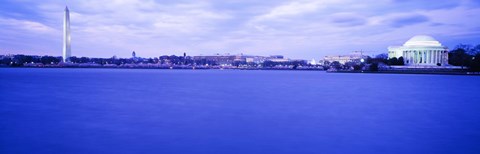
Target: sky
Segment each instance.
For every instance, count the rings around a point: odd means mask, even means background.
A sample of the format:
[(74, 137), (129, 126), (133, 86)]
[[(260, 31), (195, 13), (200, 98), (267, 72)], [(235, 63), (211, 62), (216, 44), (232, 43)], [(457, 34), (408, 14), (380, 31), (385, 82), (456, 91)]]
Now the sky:
[(209, 55), (220, 53), (255, 55), (283, 55), (290, 58), (303, 59), (320, 59), (327, 55), (342, 55), (357, 51), (364, 51), (368, 56), (387, 52), (387, 47), (393, 45), (401, 45), (410, 38), (416, 35), (431, 35), (449, 48), (454, 48), (458, 44), (480, 44), (480, 0), (474, 0), (343, 0), (69, 0), (68, 2), (59, 0), (0, 0), (0, 54), (17, 54), (61, 56), (62, 48), (63, 10), (68, 3), (71, 15), (72, 56), (83, 57), (130, 57), (133, 50), (139, 57), (157, 57), (163, 55), (181, 55), (185, 52), (189, 55)]

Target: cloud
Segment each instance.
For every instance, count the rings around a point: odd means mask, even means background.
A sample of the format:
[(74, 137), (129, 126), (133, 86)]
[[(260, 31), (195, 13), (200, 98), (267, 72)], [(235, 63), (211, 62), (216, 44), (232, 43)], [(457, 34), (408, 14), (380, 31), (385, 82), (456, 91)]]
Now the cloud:
[[(114, 0), (110, 1), (100, 0), (68, 1), (71, 13), (72, 27), (72, 45), (73, 55), (80, 56), (110, 57), (114, 55), (121, 57), (129, 56), (133, 49), (141, 56), (150, 57), (163, 55), (180, 54), (186, 51), (189, 55), (210, 54), (228, 52), (264, 55), (279, 54), (294, 58), (317, 58), (325, 55), (346, 53), (356, 50), (383, 52), (387, 46), (402, 43), (407, 39), (418, 33), (432, 35), (449, 44), (454, 44), (456, 39), (475, 41), (480, 39), (478, 26), (480, 21), (474, 19), (480, 18), (480, 6), (476, 0), (446, 0), (433, 3), (429, 1), (366, 0), (362, 1), (346, 0), (265, 0), (261, 1), (255, 0), (230, 1), (214, 0), (197, 1), (185, 0)], [(0, 2), (0, 47), (19, 51), (44, 52), (54, 55), (61, 55), (62, 21), (64, 3), (56, 0), (44, 0), (40, 1), (26, 0), (18, 1), (8, 0)], [(19, 45), (19, 41), (29, 45)]]
[(55, 32), (55, 29), (38, 22), (26, 20), (21, 20), (8, 18), (4, 18), (0, 17), (0, 26), (4, 28), (5, 29), (16, 30), (27, 31), (35, 33), (44, 33)]
[(281, 18), (294, 16), (303, 14), (315, 11), (320, 7), (321, 2), (319, 1), (314, 1), (310, 2), (292, 2), (282, 5), (276, 7), (270, 10), (268, 13), (264, 14), (254, 17), (255, 22), (256, 21), (267, 20), (278, 20)]
[(354, 13), (339, 13), (331, 16), (331, 21), (335, 24), (340, 26), (344, 26), (348, 27), (353, 26), (359, 26), (363, 25), (367, 23), (366, 18), (361, 16)]
[(435, 2), (429, 1), (408, 0), (407, 0), (391, 0), (391, 2), (396, 6), (400, 6), (397, 8), (403, 9), (407, 8), (411, 10), (422, 9), (434, 10), (435, 9), (449, 9), (457, 7), (461, 5), (465, 0), (444, 0)]
[(412, 25), (422, 23), (429, 21), (429, 18), (423, 15), (415, 14), (411, 15), (409, 15), (393, 17), (391, 19), (387, 19), (385, 22), (389, 23), (392, 26), (397, 28)]

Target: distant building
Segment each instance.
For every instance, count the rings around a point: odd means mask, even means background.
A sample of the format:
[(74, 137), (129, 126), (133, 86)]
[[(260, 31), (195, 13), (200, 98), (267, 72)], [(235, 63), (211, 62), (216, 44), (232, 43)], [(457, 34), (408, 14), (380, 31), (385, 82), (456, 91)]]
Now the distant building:
[(313, 59), (308, 63), (311, 65), (317, 65), (317, 61), (316, 63), (315, 59)]
[(136, 54), (134, 50), (132, 53), (132, 58), (136, 58)]
[(249, 63), (254, 63), (258, 64), (263, 63), (266, 59), (266, 57), (260, 56), (250, 56), (246, 57), (246, 62)]
[(284, 59), (284, 56), (282, 55), (271, 55), (270, 58), (280, 59)]
[(246, 61), (244, 58), (243, 60), (241, 56), (226, 54), (215, 54), (217, 55), (203, 56), (194, 56), (193, 59), (196, 60), (202, 60), (214, 62), (217, 64), (222, 65), (229, 65), (236, 61), (240, 61), (244, 60)]
[(324, 66), (323, 65), (325, 64), (325, 60), (323, 59), (324, 60), (319, 60), (317, 64), (318, 65)]
[(340, 64), (344, 64), (348, 62), (361, 62), (362, 59), (365, 59), (369, 56), (363, 55), (363, 52), (359, 51), (355, 51), (348, 55), (339, 55), (329, 56), (325, 56), (324, 61), (325, 62), (329, 62), (331, 63), (335, 61), (339, 62)]
[(284, 56), (280, 55), (271, 55), (271, 56), (266, 58), (266, 60), (274, 62), (289, 62), (292, 60), (288, 59), (285, 59)]
[(265, 62), (266, 61), (282, 63), (285, 62), (297, 62), (301, 61), (306, 63), (306, 61), (304, 60), (297, 60), (287, 59), (280, 55), (275, 55), (267, 57), (261, 56), (248, 55), (240, 54), (235, 55), (225, 54), (215, 54), (217, 55), (203, 56), (195, 56), (194, 55), (193, 60), (198, 61), (203, 61), (214, 62), (215, 64), (222, 65), (231, 65), (235, 63), (235, 62), (248, 63), (253, 63), (260, 64)]
[(405, 65), (435, 66), (439, 65), (443, 66), (448, 65), (448, 48), (444, 46), (438, 41), (433, 38), (433, 37), (425, 35), (418, 35), (413, 37), (409, 40), (402, 46), (392, 46), (388, 47), (388, 58), (398, 58), (402, 57)]

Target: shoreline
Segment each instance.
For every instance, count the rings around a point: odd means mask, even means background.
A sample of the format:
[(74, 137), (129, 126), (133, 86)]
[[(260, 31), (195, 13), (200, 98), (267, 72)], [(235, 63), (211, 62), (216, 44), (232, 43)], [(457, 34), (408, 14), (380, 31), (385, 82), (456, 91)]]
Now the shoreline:
[(390, 70), (368, 71), (352, 71), (348, 70), (336, 71), (330, 71), (322, 69), (312, 68), (299, 68), (295, 69), (291, 68), (248, 68), (216, 67), (71, 67), (67, 66), (43, 67), (37, 67), (20, 66), (16, 67), (0, 67), (1, 68), (9, 68), (13, 69), (20, 68), (48, 69), (56, 69), (54, 68), (63, 69), (61, 68), (70, 69), (147, 69), (170, 70), (255, 70), (278, 71), (324, 71), (327, 73), (350, 73), (373, 74), (419, 74), (442, 75), (457, 75), (476, 76), (480, 76), (480, 72), (472, 72), (456, 70), (441, 70), (437, 71), (427, 70)]
[(328, 73), (351, 73), (378, 74), (420, 74), (439, 75), (457, 75), (476, 76), (480, 76), (480, 72), (476, 72), (460, 71), (453, 71), (455, 70), (447, 71), (434, 71), (414, 70), (387, 70), (389, 71), (384, 70), (382, 71), (325, 71)]
[(291, 68), (232, 68), (212, 67), (207, 68), (205, 67), (33, 67), (23, 66), (19, 66), (17, 67), (0, 67), (1, 68), (13, 68), (11, 69), (20, 68), (24, 68), (45, 69), (54, 69), (56, 68), (61, 69), (65, 68), (66, 69), (149, 69), (168, 70), (275, 70), (296, 71), (325, 71), (324, 69), (310, 68), (299, 68), (295, 69)]

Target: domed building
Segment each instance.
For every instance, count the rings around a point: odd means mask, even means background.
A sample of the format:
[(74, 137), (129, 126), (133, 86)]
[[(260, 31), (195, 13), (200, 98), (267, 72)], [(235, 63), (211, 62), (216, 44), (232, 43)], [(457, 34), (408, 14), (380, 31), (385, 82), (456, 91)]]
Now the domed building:
[(430, 36), (424, 35), (417, 35), (408, 40), (403, 46), (392, 46), (388, 47), (388, 58), (398, 58), (402, 57), (405, 65), (409, 65), (432, 66), (444, 66), (448, 64), (448, 48), (443, 46), (439, 41)]

